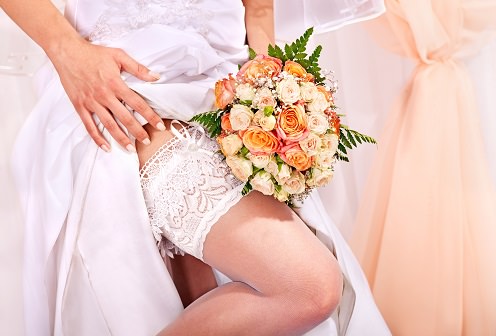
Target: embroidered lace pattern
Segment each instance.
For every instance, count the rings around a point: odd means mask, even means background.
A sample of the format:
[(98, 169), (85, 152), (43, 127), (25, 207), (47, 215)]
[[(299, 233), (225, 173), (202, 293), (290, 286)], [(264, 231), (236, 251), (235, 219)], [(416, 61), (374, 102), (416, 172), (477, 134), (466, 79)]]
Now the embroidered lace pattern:
[(192, 29), (205, 37), (208, 33), (208, 21), (213, 17), (212, 13), (200, 7), (199, 4), (202, 0), (104, 0), (107, 6), (107, 8), (98, 19), (93, 29), (88, 37), (90, 41), (112, 40), (121, 37), (130, 32), (147, 26), (153, 24), (159, 24), (171, 26), (181, 29), (181, 30)]
[(218, 220), (232, 206), (240, 200), (243, 183), (233, 176), (222, 155), (216, 153), (219, 149), (217, 143), (209, 138), (196, 127), (189, 127), (182, 130), (181, 134), (189, 133), (190, 137), (174, 138), (162, 146), (145, 164), (140, 171), (141, 183), (150, 220), (153, 234), (162, 253), (172, 256), (171, 251), (176, 254), (185, 252), (202, 260), (203, 254), (203, 244), (211, 228)]

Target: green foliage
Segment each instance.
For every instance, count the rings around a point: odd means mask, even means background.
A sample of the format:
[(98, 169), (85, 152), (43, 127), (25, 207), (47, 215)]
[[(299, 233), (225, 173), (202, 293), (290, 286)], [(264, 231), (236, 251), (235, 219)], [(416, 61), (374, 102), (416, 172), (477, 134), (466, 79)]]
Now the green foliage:
[(249, 183), (251, 182), (246, 182), (242, 190), (242, 195), (244, 196), (248, 194), (253, 188), (251, 184)]
[(375, 139), (367, 135), (360, 133), (345, 126), (341, 125), (340, 130), (340, 134), (338, 146), (337, 155), (338, 160), (349, 162), (347, 152), (347, 148), (350, 149), (356, 148), (358, 145), (364, 143), (377, 144)]
[(322, 46), (317, 46), (315, 50), (309, 56), (306, 51), (307, 46), (310, 38), (313, 33), (313, 28), (309, 28), (303, 35), (294, 42), (290, 44), (286, 44), (283, 49), (276, 45), (269, 45), (268, 50), (268, 55), (274, 57), (281, 59), (284, 62), (290, 60), (298, 63), (304, 67), (306, 71), (314, 76), (316, 84), (322, 84), (325, 80), (320, 73), (321, 69), (318, 63), (322, 50)]
[(257, 54), (250, 46), (249, 51), (249, 59), (252, 60), (257, 56)]
[(193, 117), (191, 121), (199, 124), (205, 128), (211, 138), (214, 138), (221, 134), (222, 129), (221, 128), (221, 120), (222, 114), (220, 109), (216, 111), (212, 111), (199, 114)]

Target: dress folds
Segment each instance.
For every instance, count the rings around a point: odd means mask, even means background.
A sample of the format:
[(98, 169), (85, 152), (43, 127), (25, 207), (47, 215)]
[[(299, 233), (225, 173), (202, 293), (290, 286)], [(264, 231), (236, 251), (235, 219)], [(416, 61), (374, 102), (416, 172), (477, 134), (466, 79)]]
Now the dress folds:
[[(93, 143), (65, 93), (53, 67), (49, 64), (38, 74), (41, 97), (19, 135), (14, 154), (14, 170), (26, 218), (25, 242), (24, 289), (26, 335), (119, 335), (147, 336), (155, 334), (179, 315), (183, 308), (177, 292), (155, 244), (140, 184), (138, 156), (121, 148), (100, 125), (112, 148), (111, 153), (105, 153)], [(214, 82), (237, 69), (237, 65), (246, 59), (244, 11), (241, 1), (221, 0), (117, 1), (72, 0), (67, 3), (66, 16), (83, 36), (99, 44), (123, 49), (138, 61), (161, 75), (161, 79), (153, 83), (143, 83), (128, 75), (123, 75), (129, 86), (146, 98), (162, 117), (188, 121), (194, 114), (211, 110)], [(325, 212), (317, 195), (313, 195), (301, 210), (301, 217), (318, 232), (319, 237), (335, 254), (346, 278), (343, 302), (332, 317), (310, 332), (309, 335), (390, 335), (389, 331), (375, 305), (365, 279), (353, 255)], [(219, 283), (229, 280), (219, 273)]]

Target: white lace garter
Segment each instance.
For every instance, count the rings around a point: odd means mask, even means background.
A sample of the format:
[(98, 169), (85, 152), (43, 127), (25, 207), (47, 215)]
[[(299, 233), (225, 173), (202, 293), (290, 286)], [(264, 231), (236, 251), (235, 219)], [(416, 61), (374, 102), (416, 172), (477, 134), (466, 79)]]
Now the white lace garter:
[[(143, 166), (140, 171), (141, 183), (150, 220), (153, 234), (162, 253), (172, 256), (172, 253), (180, 254), (187, 253), (203, 260), (203, 245), (207, 235), (218, 219), (240, 200), (243, 183), (233, 176), (222, 155), (218, 153), (219, 148), (216, 142), (207, 137), (203, 129), (197, 126), (189, 126), (178, 131), (172, 126), (171, 130), (177, 136), (164, 144)], [(173, 124), (180, 124), (176, 120)]]

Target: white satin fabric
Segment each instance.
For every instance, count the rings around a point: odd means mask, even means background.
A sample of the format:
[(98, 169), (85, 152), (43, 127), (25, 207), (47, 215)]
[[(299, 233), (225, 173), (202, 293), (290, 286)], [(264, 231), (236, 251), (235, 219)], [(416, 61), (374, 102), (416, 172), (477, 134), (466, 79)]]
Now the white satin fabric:
[[(90, 139), (64, 91), (53, 67), (47, 66), (38, 74), (42, 96), (20, 133), (15, 150), (14, 167), (26, 220), (25, 237), (24, 292), (26, 335), (152, 335), (176, 318), (183, 309), (175, 288), (155, 246), (140, 185), (136, 155), (125, 151), (104, 132), (114, 149), (110, 154), (102, 152)], [(157, 83), (142, 83), (131, 77), (127, 78), (129, 85), (148, 99), (163, 117), (187, 120), (196, 113), (209, 110), (212, 100), (212, 87), (216, 80), (236, 70), (237, 64), (247, 56), (244, 44), (243, 8), (240, 1), (226, 0), (180, 0), (192, 4), (213, 16), (207, 22), (207, 33), (192, 29), (183, 29), (174, 24), (153, 22), (112, 38), (95, 40), (96, 43), (122, 48), (139, 61), (163, 76)], [(317, 230), (319, 237), (336, 255), (348, 285), (342, 305), (336, 314), (309, 333), (309, 335), (390, 335), (388, 330), (374, 303), (365, 279), (353, 255), (328, 217), (317, 195), (312, 195), (300, 212), (303, 219)], [(67, 17), (83, 35), (90, 36), (95, 24), (108, 5), (119, 5), (120, 1), (73, 0), (67, 3)], [(160, 0), (139, 1), (160, 7)]]
[(291, 42), (300, 36), (304, 30), (310, 27), (314, 27), (315, 33), (322, 33), (337, 29), (345, 25), (369, 19), (376, 17), (384, 12), (385, 8), (383, 0), (274, 0), (275, 10), (275, 27), (277, 39), (284, 42)]

